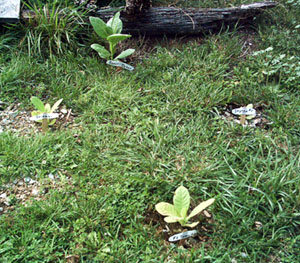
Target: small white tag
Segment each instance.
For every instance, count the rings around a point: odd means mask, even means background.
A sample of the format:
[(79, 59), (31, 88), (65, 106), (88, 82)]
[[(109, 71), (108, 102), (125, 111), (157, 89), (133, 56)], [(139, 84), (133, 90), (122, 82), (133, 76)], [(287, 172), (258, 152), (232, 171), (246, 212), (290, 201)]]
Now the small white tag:
[(184, 239), (195, 236), (197, 234), (197, 230), (193, 230), (191, 231), (183, 232), (172, 236), (167, 240), (170, 242), (174, 242)]
[(238, 115), (256, 115), (256, 110), (252, 108), (248, 108), (244, 107), (245, 108), (241, 108), (233, 109), (232, 112), (233, 114)]
[(134, 70), (134, 67), (131, 66), (125, 63), (118, 61), (108, 60), (106, 63), (109, 65), (119, 67), (121, 67), (125, 69), (130, 71)]
[(55, 119), (59, 117), (59, 114), (55, 113), (45, 113), (40, 115), (34, 116), (33, 115), (30, 119), (30, 120), (35, 121), (46, 119)]

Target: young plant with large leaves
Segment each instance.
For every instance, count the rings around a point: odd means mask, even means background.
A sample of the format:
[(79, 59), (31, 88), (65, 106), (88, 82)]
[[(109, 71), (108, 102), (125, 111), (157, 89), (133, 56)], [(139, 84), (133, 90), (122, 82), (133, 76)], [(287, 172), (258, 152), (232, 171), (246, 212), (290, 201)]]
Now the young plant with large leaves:
[[(38, 97), (33, 96), (31, 99), (32, 104), (36, 107), (37, 110), (31, 112), (32, 117), (44, 114), (45, 113), (49, 114), (54, 113), (61, 103), (63, 99), (61, 99), (54, 103), (55, 104), (51, 107), (49, 103), (44, 104)], [(54, 120), (46, 120), (48, 121), (48, 125), (53, 125), (56, 121), (56, 119), (52, 119)], [(42, 122), (42, 120), (37, 120), (37, 122)]]
[(117, 12), (106, 24), (102, 19), (95, 17), (90, 17), (90, 22), (98, 36), (102, 38), (107, 42), (109, 46), (109, 51), (104, 46), (97, 44), (92, 44), (90, 47), (97, 51), (100, 57), (107, 60), (115, 60), (124, 59), (136, 51), (133, 49), (128, 49), (121, 52), (118, 56), (114, 57), (116, 52), (116, 48), (118, 44), (122, 41), (131, 37), (131, 35), (127, 34), (121, 34), (123, 28), (123, 24), (120, 18), (120, 12)]
[(189, 223), (190, 219), (200, 213), (205, 209), (211, 205), (216, 199), (212, 198), (199, 204), (199, 205), (195, 207), (189, 215), (187, 215), (190, 205), (190, 195), (188, 191), (184, 186), (180, 186), (180, 187), (176, 189), (173, 199), (173, 205), (169, 203), (163, 202), (158, 203), (155, 207), (158, 213), (165, 216), (164, 221), (168, 223), (174, 223), (179, 222), (183, 226), (191, 227), (192, 228), (198, 225), (200, 222)]

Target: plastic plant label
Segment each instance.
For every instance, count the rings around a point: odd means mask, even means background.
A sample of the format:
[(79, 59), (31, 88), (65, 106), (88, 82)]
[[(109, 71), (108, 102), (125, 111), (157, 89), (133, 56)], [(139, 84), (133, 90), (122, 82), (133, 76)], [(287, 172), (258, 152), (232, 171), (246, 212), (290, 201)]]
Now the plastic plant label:
[(119, 61), (109, 60), (105, 63), (112, 66), (121, 67), (125, 69), (130, 71), (134, 70), (134, 67), (131, 66), (125, 63)]
[(55, 113), (45, 113), (40, 115), (34, 116), (33, 115), (30, 119), (30, 120), (35, 121), (49, 119), (47, 120), (51, 119), (55, 119), (59, 117), (59, 114)]
[(256, 115), (256, 110), (252, 108), (249, 108), (243, 107), (241, 108), (233, 109), (232, 112), (234, 115)]
[(191, 231), (183, 232), (172, 236), (167, 240), (170, 242), (174, 242), (184, 239), (195, 236), (197, 234), (197, 230), (193, 230)]

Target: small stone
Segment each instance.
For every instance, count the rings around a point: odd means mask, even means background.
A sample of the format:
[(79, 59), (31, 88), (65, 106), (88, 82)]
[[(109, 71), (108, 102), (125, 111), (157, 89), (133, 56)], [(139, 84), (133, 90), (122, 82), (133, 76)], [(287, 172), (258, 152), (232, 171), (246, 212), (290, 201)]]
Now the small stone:
[(259, 230), (263, 227), (263, 224), (261, 222), (257, 221), (255, 221), (255, 227), (258, 231)]
[(67, 114), (68, 111), (67, 110), (63, 108), (62, 110), (61, 108), (61, 112), (64, 114)]
[(256, 125), (262, 122), (262, 120), (260, 119), (256, 119), (252, 121), (254, 122), (253, 123)]
[(31, 178), (27, 177), (25, 177), (24, 180), (25, 183), (29, 183), (31, 180)]
[(31, 193), (31, 194), (35, 196), (39, 195), (39, 190), (35, 188), (34, 188)]
[(52, 180), (55, 180), (55, 176), (51, 173), (47, 176)]
[(7, 194), (5, 193), (4, 193), (0, 195), (0, 198), (5, 199), (7, 198)]
[(0, 212), (3, 212), (4, 208), (3, 210), (3, 207), (0, 207)]
[(28, 177), (26, 177), (25, 179), (24, 177), (24, 182), (31, 185), (37, 183), (37, 181), (32, 179)]
[(2, 122), (5, 126), (6, 125), (11, 123), (11, 121), (5, 118), (5, 119), (2, 120)]
[(17, 185), (22, 186), (24, 183), (21, 179), (17, 184)]

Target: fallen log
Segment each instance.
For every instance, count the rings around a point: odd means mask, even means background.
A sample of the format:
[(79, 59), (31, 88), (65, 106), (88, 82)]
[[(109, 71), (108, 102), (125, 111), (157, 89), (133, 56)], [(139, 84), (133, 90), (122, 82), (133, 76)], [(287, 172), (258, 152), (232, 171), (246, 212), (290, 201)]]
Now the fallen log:
[[(191, 8), (159, 7), (153, 7), (148, 9), (142, 14), (135, 16), (129, 15), (125, 12), (121, 11), (121, 18), (123, 22), (124, 33), (129, 33), (133, 35), (146, 35), (150, 36), (161, 35), (193, 35), (219, 29), (224, 25), (228, 25), (243, 21), (246, 21), (256, 16), (261, 13), (266, 9), (275, 7), (278, 4), (275, 2), (261, 2), (257, 3), (242, 5), (238, 7), (224, 8), (201, 9)], [(99, 17), (105, 21), (112, 17), (116, 11), (115, 9), (102, 9), (95, 12), (93, 15)]]

